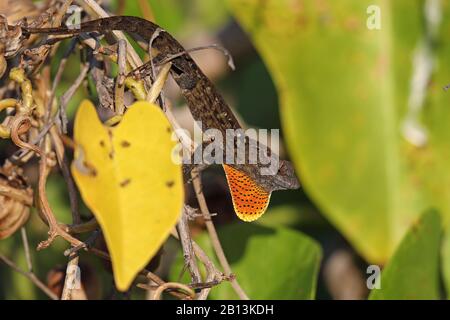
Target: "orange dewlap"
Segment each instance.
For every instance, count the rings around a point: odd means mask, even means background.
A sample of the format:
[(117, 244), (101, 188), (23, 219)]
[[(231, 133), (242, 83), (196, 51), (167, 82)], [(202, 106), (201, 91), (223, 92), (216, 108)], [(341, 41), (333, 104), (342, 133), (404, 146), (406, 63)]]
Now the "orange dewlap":
[(249, 222), (256, 220), (263, 215), (267, 208), (270, 198), (271, 193), (266, 192), (266, 191), (245, 174), (227, 165), (223, 165), (232, 198), (234, 209), (238, 217), (243, 220)]

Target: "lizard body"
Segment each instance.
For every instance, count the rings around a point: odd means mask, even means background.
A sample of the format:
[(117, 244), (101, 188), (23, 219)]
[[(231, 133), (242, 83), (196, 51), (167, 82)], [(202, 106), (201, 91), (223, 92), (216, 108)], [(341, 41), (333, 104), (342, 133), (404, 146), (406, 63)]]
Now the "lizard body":
[[(136, 35), (148, 42), (152, 41), (152, 46), (158, 53), (154, 60), (161, 61), (171, 57), (172, 66), (170, 72), (176, 82), (180, 88), (194, 119), (202, 122), (205, 129), (214, 128), (220, 131), (226, 138), (226, 129), (241, 129), (240, 124), (223, 98), (212, 83), (204, 74), (179, 42), (167, 32), (160, 32), (153, 40), (152, 35), (162, 30), (159, 26), (149, 21), (137, 17), (121, 16), (116, 16), (85, 22), (72, 28), (64, 26), (57, 28), (32, 28), (22, 27), (22, 31), (25, 36), (38, 33), (57, 35), (74, 35), (91, 32), (105, 33), (117, 30)], [(260, 164), (229, 164), (234, 168), (248, 176), (269, 194), (275, 190), (295, 189), (300, 186), (290, 162), (280, 159), (278, 170), (271, 175), (261, 175)], [(137, 69), (148, 69), (150, 62)], [(223, 166), (226, 170), (227, 163)]]

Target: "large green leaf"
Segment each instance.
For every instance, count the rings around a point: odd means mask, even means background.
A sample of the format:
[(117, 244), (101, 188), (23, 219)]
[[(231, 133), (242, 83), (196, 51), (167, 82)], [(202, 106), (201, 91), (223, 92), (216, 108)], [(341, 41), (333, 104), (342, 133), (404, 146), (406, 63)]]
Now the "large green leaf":
[[(219, 236), (222, 245), (232, 269), (240, 284), (251, 299), (311, 299), (315, 297), (317, 278), (321, 257), (321, 250), (316, 242), (299, 232), (283, 228), (274, 229), (251, 224), (238, 223), (219, 228)], [(238, 299), (229, 283), (225, 282), (213, 288), (210, 295), (211, 299)], [(201, 247), (207, 252), (210, 257), (215, 256), (207, 234), (202, 234), (197, 240)], [(179, 255), (178, 260), (174, 265), (171, 271), (171, 279), (176, 281), (183, 265), (181, 255)]]
[(438, 213), (432, 211), (423, 215), (419, 221), (413, 225), (402, 241), (392, 258), (382, 273), (380, 285), (380, 289), (375, 289), (371, 292), (370, 299), (440, 299), (440, 268), (439, 264), (440, 256), (440, 246), (442, 231), (440, 217)]
[[(448, 162), (450, 150), (450, 131), (447, 126), (450, 121), (450, 95), (441, 89), (450, 79), (450, 35), (449, 2), (442, 2), (443, 19), (439, 31), (439, 41), (430, 50), (436, 67), (432, 80), (426, 90), (425, 106), (420, 118), (428, 132), (429, 141), (425, 148), (416, 148), (403, 138), (401, 129), (407, 115), (411, 79), (414, 73), (413, 57), (424, 36), (423, 1), (399, 0), (391, 1), (379, 0), (302, 1), (288, 0), (228, 0), (232, 11), (252, 38), (273, 76), (280, 96), (282, 122), (286, 133), (287, 145), (305, 189), (322, 211), (342, 232), (365, 258), (373, 262), (385, 262), (414, 220), (429, 207), (437, 207), (446, 221), (450, 215), (450, 172)], [(366, 23), (368, 18), (367, 7), (377, 4), (381, 10), (381, 30), (368, 30)]]

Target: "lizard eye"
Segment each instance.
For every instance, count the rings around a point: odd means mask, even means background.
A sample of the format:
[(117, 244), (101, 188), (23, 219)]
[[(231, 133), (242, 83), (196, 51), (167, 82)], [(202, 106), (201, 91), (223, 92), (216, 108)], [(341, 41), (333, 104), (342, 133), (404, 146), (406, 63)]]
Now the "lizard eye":
[(284, 161), (283, 160), (280, 164), (279, 168), (277, 173), (281, 175), (286, 175), (287, 171), (287, 169)]

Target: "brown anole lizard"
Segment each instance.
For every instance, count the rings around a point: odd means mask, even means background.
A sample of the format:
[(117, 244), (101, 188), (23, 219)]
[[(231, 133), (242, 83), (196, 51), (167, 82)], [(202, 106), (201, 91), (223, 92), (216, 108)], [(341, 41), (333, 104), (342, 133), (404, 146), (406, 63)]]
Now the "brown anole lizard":
[[(121, 16), (112, 17), (89, 21), (70, 28), (64, 26), (57, 28), (32, 28), (22, 27), (22, 31), (25, 36), (37, 33), (59, 35), (75, 35), (90, 32), (106, 33), (117, 30), (136, 35), (148, 42), (152, 41), (152, 46), (157, 52), (153, 62), (171, 60), (172, 66), (170, 71), (172, 76), (180, 88), (194, 119), (202, 122), (204, 129), (214, 128), (220, 131), (226, 138), (226, 129), (241, 129), (240, 124), (223, 98), (212, 83), (204, 74), (183, 47), (167, 32), (159, 32), (163, 29), (151, 22), (137, 17)], [(278, 170), (271, 175), (262, 175), (261, 170), (262, 164), (228, 164), (234, 169), (233, 174), (240, 172), (251, 179), (256, 185), (269, 194), (275, 190), (297, 189), (299, 184), (290, 161), (280, 160)], [(133, 76), (141, 77), (149, 72), (151, 62), (149, 62), (137, 69)], [(157, 36), (152, 38), (157, 31)]]

